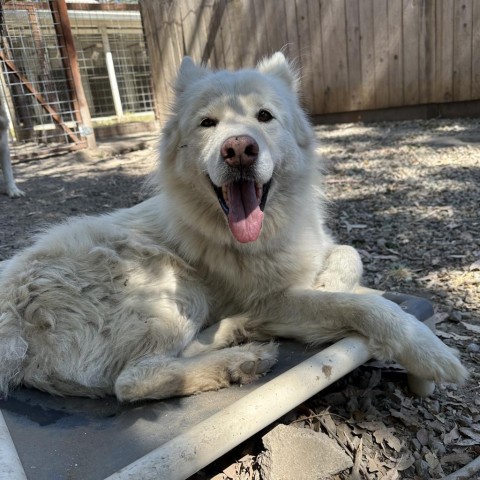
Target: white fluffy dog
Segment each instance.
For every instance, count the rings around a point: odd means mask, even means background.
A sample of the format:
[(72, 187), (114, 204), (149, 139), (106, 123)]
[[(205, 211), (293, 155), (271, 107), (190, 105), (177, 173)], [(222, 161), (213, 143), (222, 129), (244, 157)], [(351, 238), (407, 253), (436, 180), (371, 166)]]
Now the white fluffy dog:
[(351, 293), (360, 279), (362, 267), (358, 254), (350, 247), (335, 245), (325, 229), (321, 187), (313, 131), (298, 103), (296, 74), (280, 52), (250, 70), (213, 72), (185, 58), (179, 70), (172, 114), (162, 133), (159, 166), (152, 182), (157, 186), (156, 195), (141, 204), (103, 216), (78, 218), (48, 230), (29, 248), (7, 262), (0, 273), (0, 389), (5, 395), (9, 387), (23, 384), (56, 394), (95, 396), (115, 394), (119, 400), (158, 399), (221, 388), (233, 382), (250, 382), (267, 371), (276, 361), (277, 347), (273, 342), (261, 343), (278, 336), (318, 345), (356, 331), (368, 338), (372, 355), (382, 359), (395, 359), (417, 376), (438, 381), (461, 382), (468, 375), (455, 354), (424, 325), (381, 296)]

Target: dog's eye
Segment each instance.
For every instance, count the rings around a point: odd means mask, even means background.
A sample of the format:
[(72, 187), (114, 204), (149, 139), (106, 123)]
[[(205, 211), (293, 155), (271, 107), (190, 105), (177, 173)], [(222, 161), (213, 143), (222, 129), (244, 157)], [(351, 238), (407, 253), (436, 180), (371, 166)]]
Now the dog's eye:
[(200, 124), (201, 127), (208, 128), (214, 127), (218, 124), (218, 120), (210, 118), (207, 117), (202, 120)]
[(269, 122), (274, 118), (273, 115), (267, 110), (263, 109), (258, 112), (257, 117), (258, 121), (261, 122), (265, 123)]

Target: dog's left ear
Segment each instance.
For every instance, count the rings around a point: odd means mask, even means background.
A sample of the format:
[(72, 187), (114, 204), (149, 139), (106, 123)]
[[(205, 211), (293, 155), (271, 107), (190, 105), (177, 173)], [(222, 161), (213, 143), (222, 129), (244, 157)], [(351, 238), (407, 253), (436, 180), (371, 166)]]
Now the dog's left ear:
[(191, 57), (187, 56), (183, 58), (183, 59), (180, 65), (175, 85), (175, 89), (176, 93), (181, 93), (185, 90), (187, 86), (202, 78), (208, 74), (208, 69), (202, 66), (196, 65)]
[[(257, 68), (261, 73), (274, 76), (279, 79), (293, 91), (296, 98), (298, 101), (299, 85), (299, 78), (296, 71), (281, 52), (277, 52), (272, 56), (263, 60), (258, 64)], [(291, 114), (292, 128), (299, 147), (307, 147), (313, 144), (314, 140), (313, 130), (297, 100)]]
[(296, 93), (298, 92), (298, 86), (299, 80), (296, 72), (287, 60), (282, 52), (277, 52), (270, 57), (264, 59), (257, 64), (257, 69), (262, 73), (275, 76), (281, 79), (292, 90)]

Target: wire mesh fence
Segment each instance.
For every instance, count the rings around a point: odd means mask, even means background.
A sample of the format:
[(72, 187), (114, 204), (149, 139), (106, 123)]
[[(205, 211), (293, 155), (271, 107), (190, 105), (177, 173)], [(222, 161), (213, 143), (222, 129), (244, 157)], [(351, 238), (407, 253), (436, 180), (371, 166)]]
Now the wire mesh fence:
[(80, 130), (79, 113), (74, 107), (72, 86), (69, 80), (68, 59), (61, 43), (63, 33), (55, 3), (11, 1), (2, 0), (0, 21), (1, 37), (0, 55), (2, 67), (2, 96), (7, 106), (13, 126), (14, 139), (18, 142), (30, 142), (44, 144), (50, 143), (63, 144), (69, 143), (82, 144)]
[[(18, 145), (23, 144), (53, 148), (63, 146), (78, 148), (85, 146), (85, 136), (88, 132), (85, 123), (85, 111), (79, 111), (75, 86), (72, 82), (71, 56), (65, 46), (64, 29), (68, 28), (73, 40), (81, 80), (82, 92), (86, 100), (89, 122), (91, 116), (94, 124), (107, 124), (137, 120), (154, 120), (149, 60), (146, 50), (139, 7), (136, 1), (87, 3), (58, 0), (45, 1), (0, 0), (0, 30), (1, 36), (0, 53), (1, 73), (0, 98), (7, 107), (12, 126), (11, 132), (14, 140), (14, 155), (19, 152)], [(26, 150), (22, 147), (22, 155), (26, 155)], [(61, 15), (68, 16), (66, 23)], [(63, 4), (65, 11), (58, 7)]]
[(141, 18), (137, 2), (105, 4), (69, 4), (69, 15), (80, 64), (83, 84), (93, 118), (115, 116), (120, 119), (137, 115), (148, 114), (153, 115), (153, 99), (150, 74), (150, 66), (145, 44)]

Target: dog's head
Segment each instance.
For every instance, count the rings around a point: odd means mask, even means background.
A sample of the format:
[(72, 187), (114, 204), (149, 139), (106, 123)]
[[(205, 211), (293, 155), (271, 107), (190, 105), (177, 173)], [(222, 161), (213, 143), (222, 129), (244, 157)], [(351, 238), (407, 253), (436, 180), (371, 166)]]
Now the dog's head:
[(209, 211), (217, 221), (220, 214), (226, 219), (231, 235), (240, 243), (256, 242), (261, 233), (265, 214), (276, 209), (280, 216), (285, 216), (288, 202), (293, 202), (296, 178), (311, 175), (311, 162), (314, 139), (313, 132), (299, 104), (297, 89), (298, 81), (296, 73), (281, 53), (276, 53), (253, 69), (234, 72), (214, 71), (195, 65), (188, 56), (182, 62), (175, 87), (176, 94), (171, 117), (162, 134), (160, 176), (164, 178), (165, 187), (175, 194), (181, 189), (185, 195), (185, 186), (194, 198), (189, 198), (203, 212)]

